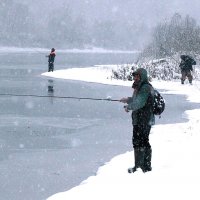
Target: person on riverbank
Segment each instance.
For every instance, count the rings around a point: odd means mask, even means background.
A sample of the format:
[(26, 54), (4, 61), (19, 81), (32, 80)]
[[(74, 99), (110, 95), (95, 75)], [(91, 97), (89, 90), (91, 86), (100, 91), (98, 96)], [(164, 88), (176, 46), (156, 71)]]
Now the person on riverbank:
[(48, 72), (52, 71), (53, 73), (54, 69), (54, 62), (56, 54), (55, 53), (55, 48), (52, 48), (50, 54), (46, 57), (48, 57)]
[(189, 81), (190, 84), (192, 84), (193, 77), (191, 71), (192, 73), (193, 69), (192, 65), (196, 65), (196, 61), (192, 58), (189, 56), (185, 55), (181, 55), (180, 58), (181, 58), (181, 62), (179, 66), (181, 70), (181, 76), (182, 74), (181, 80), (181, 84), (184, 84), (184, 82), (186, 78), (187, 77)]
[(135, 162), (135, 166), (128, 169), (128, 173), (133, 173), (138, 169), (136, 168), (141, 168), (143, 172), (147, 172), (152, 170), (151, 164), (152, 150), (151, 146), (149, 142), (149, 136), (151, 128), (155, 123), (155, 118), (153, 112), (154, 89), (148, 81), (147, 71), (143, 68), (140, 68), (133, 72), (133, 76), (134, 82), (132, 88), (134, 89), (132, 97), (123, 98), (119, 101), (126, 104), (124, 107), (126, 112), (132, 111), (132, 119), (133, 131), (132, 142), (134, 150)]

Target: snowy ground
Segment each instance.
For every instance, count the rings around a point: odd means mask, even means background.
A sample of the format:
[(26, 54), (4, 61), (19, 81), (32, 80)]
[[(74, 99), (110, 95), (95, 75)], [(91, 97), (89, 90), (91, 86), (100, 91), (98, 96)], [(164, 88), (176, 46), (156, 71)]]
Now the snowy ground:
[[(184, 113), (188, 117), (189, 121), (186, 123), (182, 123), (162, 125), (155, 125), (152, 129), (152, 133), (150, 136), (150, 142), (153, 150), (152, 165), (153, 171), (144, 174), (143, 172), (139, 170), (133, 174), (127, 174), (127, 168), (133, 166), (134, 162), (134, 158), (133, 151), (114, 157), (111, 161), (100, 167), (96, 175), (90, 177), (78, 186), (64, 192), (56, 194), (48, 198), (48, 200), (77, 200), (81, 199), (94, 200), (107, 200), (111, 199), (120, 200), (122, 199), (131, 200), (135, 199), (140, 200), (152, 199), (153, 200), (168, 200), (172, 199), (193, 200), (199, 200), (200, 198), (199, 188), (200, 182), (200, 162), (199, 158), (200, 150), (199, 144), (200, 138), (199, 132), (200, 128), (200, 109), (189, 110)], [(127, 82), (110, 79), (112, 66), (100, 67), (98, 67), (61, 70), (53, 72), (48, 72), (41, 75), (43, 75), (58, 78), (78, 80), (108, 84), (131, 86), (131, 82)], [(188, 101), (200, 103), (200, 83), (194, 80), (193, 85), (186, 84), (182, 85), (178, 82), (169, 82), (153, 81), (152, 84), (156, 89), (164, 89), (169, 94), (184, 94), (188, 96)], [(128, 114), (126, 118), (130, 117)]]

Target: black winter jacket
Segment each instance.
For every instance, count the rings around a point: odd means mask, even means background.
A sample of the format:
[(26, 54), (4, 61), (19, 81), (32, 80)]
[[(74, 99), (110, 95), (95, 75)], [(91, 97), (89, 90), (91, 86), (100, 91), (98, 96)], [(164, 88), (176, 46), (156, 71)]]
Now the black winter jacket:
[(128, 105), (127, 109), (130, 110), (132, 110), (132, 124), (135, 125), (154, 125), (155, 123), (155, 118), (153, 112), (152, 102), (154, 97), (154, 91), (153, 87), (149, 84), (147, 75), (147, 71), (144, 69), (140, 68), (137, 70), (140, 75), (141, 79), (138, 86), (136, 87), (134, 91), (133, 96), (128, 98)]
[(182, 55), (181, 58), (181, 62), (179, 66), (181, 69), (181, 71), (193, 71), (193, 69), (192, 65), (196, 65), (196, 61), (190, 57), (188, 56)]
[(51, 52), (48, 57), (49, 58), (48, 61), (50, 63), (54, 63), (54, 61), (56, 54), (53, 52)]

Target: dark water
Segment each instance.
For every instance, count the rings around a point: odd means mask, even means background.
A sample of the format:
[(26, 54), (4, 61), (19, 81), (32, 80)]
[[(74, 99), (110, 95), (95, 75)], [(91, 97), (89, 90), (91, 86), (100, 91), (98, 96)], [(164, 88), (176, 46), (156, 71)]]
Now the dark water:
[[(121, 104), (117, 102), (64, 99), (56, 99), (52, 97), (42, 98), (30, 97), (0, 96), (0, 195), (0, 200), (42, 200), (58, 192), (65, 191), (77, 185), (89, 176), (95, 174), (99, 166), (110, 160), (114, 156), (132, 149), (131, 144), (132, 131), (130, 114), (125, 113)], [(113, 99), (120, 99), (121, 97), (130, 96), (132, 92), (131, 88), (88, 83), (76, 81), (63, 80), (43, 77), (40, 74), (47, 71), (47, 60), (44, 53), (5, 53), (0, 55), (0, 94), (32, 94), (50, 96), (72, 96), (98, 98), (105, 98), (110, 95)], [(55, 70), (77, 67), (84, 67), (103, 64), (113, 64), (130, 63), (134, 60), (136, 55), (128, 54), (89, 54), (83, 53), (74, 54), (57, 54), (55, 65)], [(173, 123), (186, 121), (181, 114), (184, 109), (191, 109), (196, 106), (186, 102), (184, 96), (168, 95), (164, 95), (167, 103), (165, 114), (156, 123)]]
[[(101, 98), (105, 98), (109, 95), (115, 98), (119, 98), (122, 94), (125, 95), (127, 90), (120, 89), (122, 93), (118, 92), (119, 87), (73, 81), (62, 80), (43, 77), (40, 74), (47, 71), (47, 59), (43, 53), (9, 53), (0, 54), (0, 128), (0, 195), (0, 200), (42, 200), (55, 193), (66, 190), (79, 184), (82, 180), (95, 173), (99, 166), (121, 151), (119, 148), (113, 148), (110, 142), (115, 146), (119, 143), (120, 134), (113, 140), (112, 136), (113, 130), (117, 129), (116, 134), (127, 122), (121, 113), (122, 106), (118, 103), (107, 102), (103, 101), (84, 101), (48, 98), (21, 97), (11, 96), (1, 96), (4, 94), (30, 94), (52, 96), (71, 96)], [(135, 55), (127, 54), (79, 54), (57, 54), (55, 64), (55, 70), (77, 67), (84, 67), (102, 64), (118, 64), (126, 62), (131, 62)], [(103, 152), (105, 147), (107, 148), (106, 154)], [(127, 145), (122, 145), (125, 151)], [(120, 127), (118, 119), (121, 120)]]

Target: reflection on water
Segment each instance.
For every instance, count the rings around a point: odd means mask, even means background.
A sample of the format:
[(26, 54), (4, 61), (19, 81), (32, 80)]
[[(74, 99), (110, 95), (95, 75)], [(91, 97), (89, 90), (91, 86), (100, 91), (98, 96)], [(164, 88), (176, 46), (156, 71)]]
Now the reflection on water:
[(54, 81), (50, 79), (49, 81), (48, 79), (48, 93), (50, 94), (54, 93), (53, 82)]
[(48, 79), (48, 94), (50, 101), (51, 104), (53, 104), (53, 101), (54, 97), (53, 99), (54, 93), (54, 83), (52, 79)]

